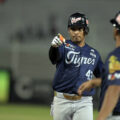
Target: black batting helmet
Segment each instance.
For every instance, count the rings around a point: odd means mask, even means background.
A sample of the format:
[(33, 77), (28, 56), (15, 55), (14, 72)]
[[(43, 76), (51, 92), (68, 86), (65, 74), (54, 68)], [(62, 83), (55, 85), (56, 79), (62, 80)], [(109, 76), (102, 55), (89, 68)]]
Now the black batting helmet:
[(85, 16), (86, 15), (78, 12), (73, 14), (69, 17), (68, 24), (68, 28), (76, 27), (83, 28), (84, 28), (85, 34), (88, 34), (89, 30), (88, 24), (89, 24), (87, 17)]
[(110, 21), (114, 27), (118, 29), (120, 32), (120, 10), (115, 16), (114, 18), (110, 20)]

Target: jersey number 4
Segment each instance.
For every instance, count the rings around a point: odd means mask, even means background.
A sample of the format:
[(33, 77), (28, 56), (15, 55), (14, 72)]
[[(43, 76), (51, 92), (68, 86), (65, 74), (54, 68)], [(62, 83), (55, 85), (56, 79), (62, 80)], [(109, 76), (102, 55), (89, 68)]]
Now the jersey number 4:
[(88, 70), (86, 74), (87, 78), (87, 80), (91, 80), (93, 77), (93, 72), (90, 70)]

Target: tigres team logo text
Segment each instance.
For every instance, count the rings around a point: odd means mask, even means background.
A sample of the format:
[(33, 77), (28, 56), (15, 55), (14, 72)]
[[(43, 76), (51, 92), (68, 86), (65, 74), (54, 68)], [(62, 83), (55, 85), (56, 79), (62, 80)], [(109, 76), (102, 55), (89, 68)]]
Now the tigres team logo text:
[(95, 59), (86, 57), (80, 57), (79, 53), (80, 55), (80, 52), (69, 51), (67, 54), (67, 58), (65, 60), (66, 64), (71, 64), (72, 63), (76, 65), (76, 67), (79, 67), (81, 63), (82, 64), (90, 64), (94, 65), (95, 63)]
[(74, 16), (71, 20), (72, 25), (73, 24), (76, 23), (82, 19), (81, 17), (75, 18)]

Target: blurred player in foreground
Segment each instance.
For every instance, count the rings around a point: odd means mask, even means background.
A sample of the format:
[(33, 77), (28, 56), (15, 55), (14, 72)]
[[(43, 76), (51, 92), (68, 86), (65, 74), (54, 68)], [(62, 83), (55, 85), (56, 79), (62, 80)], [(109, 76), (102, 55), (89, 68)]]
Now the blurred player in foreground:
[(96, 86), (100, 86), (101, 85), (100, 103), (100, 111), (97, 120), (120, 120), (120, 11), (119, 11), (114, 18), (110, 21), (114, 27), (113, 34), (114, 32), (114, 37), (116, 44), (116, 49), (109, 54), (106, 60), (104, 68), (102, 75), (102, 78), (94, 79), (88, 82), (82, 84), (78, 90), (79, 95), (81, 95), (84, 90), (89, 90), (94, 87)]
[(94, 93), (94, 89), (91, 89), (91, 91), (86, 91), (81, 95), (83, 96), (79, 96), (77, 92), (79, 87), (82, 83), (92, 79), (93, 77), (93, 73), (96, 77), (100, 77), (101, 71), (101, 67), (103, 64), (101, 60), (101, 58), (99, 54), (96, 50), (85, 43), (85, 37), (88, 33), (89, 31), (88, 24), (88, 20), (84, 14), (78, 13), (74, 13), (69, 17), (68, 24), (68, 32), (70, 36), (70, 40), (66, 40), (59, 34), (53, 38), (49, 52), (49, 57), (52, 63), (57, 65), (56, 66), (56, 71), (55, 76), (53, 82), (53, 89), (55, 92), (55, 94), (52, 107), (51, 108), (52, 115), (54, 120), (93, 120), (93, 109), (92, 96)]

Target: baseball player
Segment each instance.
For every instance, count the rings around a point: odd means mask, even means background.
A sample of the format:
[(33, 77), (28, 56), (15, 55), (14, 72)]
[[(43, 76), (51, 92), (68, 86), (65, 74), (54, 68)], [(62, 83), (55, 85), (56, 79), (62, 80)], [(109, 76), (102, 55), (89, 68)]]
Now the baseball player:
[(115, 18), (111, 19), (110, 21), (114, 27), (113, 34), (114, 32), (114, 37), (116, 44), (116, 49), (111, 52), (108, 56), (106, 60), (104, 68), (102, 74), (102, 78), (100, 78), (94, 79), (88, 82), (82, 84), (78, 90), (79, 95), (81, 95), (84, 90), (89, 90), (94, 87), (96, 86), (100, 86), (101, 85), (100, 103), (100, 111), (97, 120), (120, 120), (120, 11), (116, 14)]
[(85, 41), (85, 36), (88, 34), (89, 30), (88, 24), (88, 20), (84, 14), (78, 13), (74, 13), (69, 17), (68, 24), (68, 32), (71, 38), (67, 40), (64, 38), (59, 34), (53, 38), (49, 52), (49, 57), (52, 63), (56, 65), (56, 71), (53, 82), (53, 89), (55, 93), (53, 103), (51, 109), (52, 114), (54, 120), (93, 120), (93, 108), (92, 97), (94, 94), (95, 90), (91, 89), (90, 91), (86, 91), (81, 95), (79, 96), (77, 92), (80, 85), (83, 83), (92, 79), (94, 74), (96, 77), (100, 77), (101, 71), (101, 67), (103, 64), (100, 56), (98, 52), (93, 48), (88, 45)]

